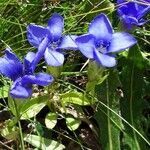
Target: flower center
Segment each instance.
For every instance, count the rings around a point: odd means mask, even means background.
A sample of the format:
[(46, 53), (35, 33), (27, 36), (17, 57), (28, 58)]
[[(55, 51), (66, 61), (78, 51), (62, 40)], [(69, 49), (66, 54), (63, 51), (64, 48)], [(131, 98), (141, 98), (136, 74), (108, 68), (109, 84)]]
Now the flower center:
[(110, 44), (111, 43), (102, 41), (96, 44), (96, 46), (97, 50), (101, 53), (105, 53), (103, 54), (107, 53), (107, 48), (108, 48)]
[(56, 49), (58, 46), (58, 41), (56, 42), (51, 42), (49, 46), (48, 47), (52, 50), (56, 50)]

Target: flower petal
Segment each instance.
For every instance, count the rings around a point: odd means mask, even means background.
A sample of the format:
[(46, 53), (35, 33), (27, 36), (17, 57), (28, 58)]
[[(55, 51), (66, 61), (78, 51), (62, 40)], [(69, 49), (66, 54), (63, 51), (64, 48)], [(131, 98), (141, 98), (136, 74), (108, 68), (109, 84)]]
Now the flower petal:
[(48, 21), (48, 28), (50, 32), (52, 37), (53, 37), (53, 41), (58, 41), (60, 38), (62, 34), (64, 26), (64, 21), (63, 17), (59, 14), (58, 13), (54, 13), (50, 18)]
[(36, 66), (39, 62), (43, 56), (47, 47), (48, 47), (50, 41), (48, 40), (51, 40), (47, 37), (44, 38), (44, 39), (40, 44), (38, 48), (38, 52), (37, 52), (33, 61), (32, 60), (31, 68), (30, 68), (32, 71), (33, 73), (34, 71), (36, 67)]
[(54, 80), (54, 78), (52, 76), (45, 73), (39, 73), (35, 75), (25, 75), (22, 79), (22, 85), (26, 85), (35, 84), (42, 86), (46, 86), (53, 82)]
[(109, 47), (108, 48), (108, 53), (111, 52), (118, 52), (126, 49), (136, 44), (137, 42), (135, 38), (131, 35), (127, 33), (123, 32), (119, 33), (118, 31), (118, 33), (114, 33), (112, 37), (112, 39)]
[(12, 52), (10, 48), (6, 48), (5, 51), (5, 57), (6, 59), (15, 61), (21, 64), (21, 63), (18, 57)]
[(140, 19), (149, 12), (150, 12), (150, 6), (146, 5), (144, 5), (136, 3), (137, 9), (138, 7), (137, 15), (137, 19)]
[(33, 52), (28, 52), (24, 59), (24, 62), (25, 74), (29, 74), (34, 72), (31, 70), (31, 65), (34, 59), (35, 59), (35, 55), (37, 55)]
[(136, 25), (137, 26), (139, 24), (137, 19), (134, 17), (126, 15), (122, 15), (121, 18), (120, 18), (122, 23), (125, 30), (130, 30)]
[(119, 4), (125, 2), (124, 0), (117, 0), (117, 4)]
[(120, 4), (120, 7), (118, 9), (121, 14), (119, 15), (124, 15), (131, 16), (136, 18), (138, 13), (138, 10), (135, 2), (127, 2), (129, 3), (123, 2), (121, 6)]
[(78, 47), (82, 54), (88, 58), (93, 58), (93, 51), (95, 48), (95, 40), (94, 36), (90, 34), (85, 34), (87, 35), (83, 35), (76, 38), (75, 41)]
[(144, 20), (146, 19), (141, 18), (138, 23), (138, 26), (141, 26), (150, 21), (148, 20)]
[(97, 16), (96, 16), (91, 23), (89, 27), (89, 33), (94, 35), (96, 39), (97, 42), (101, 40), (103, 40), (105, 42), (110, 41), (113, 31), (111, 24), (109, 20), (105, 14), (101, 14)]
[(134, 26), (132, 25), (136, 25), (139, 26), (144, 24), (145, 22), (146, 24), (146, 21), (142, 21), (142, 17), (147, 14), (150, 10), (150, 6), (145, 5), (143, 4), (137, 3), (132, 1), (132, 2), (125, 3), (123, 2), (127, 2), (126, 1), (122, 2), (122, 5), (120, 5), (119, 9), (118, 7), (118, 13), (122, 20), (126, 28), (127, 27), (129, 29), (130, 29)]
[(11, 97), (21, 99), (25, 99), (31, 97), (32, 93), (32, 86), (31, 85), (27, 87), (22, 86), (21, 81), (21, 79), (17, 80), (16, 80), (11, 87), (10, 92)]
[(38, 48), (39, 45), (46, 36), (48, 36), (49, 32), (47, 29), (47, 28), (37, 25), (33, 24), (31, 24), (27, 26), (27, 38), (30, 44), (35, 47)]
[(105, 67), (113, 67), (117, 64), (116, 61), (115, 57), (107, 54), (105, 54), (99, 53), (96, 49), (94, 52), (94, 57), (96, 61), (100, 64)]
[(63, 65), (64, 61), (64, 55), (61, 53), (54, 50), (49, 49), (47, 48), (44, 55), (46, 63), (51, 66), (59, 66)]
[(150, 0), (139, 0), (143, 2), (148, 2), (146, 3), (147, 5), (149, 1), (150, 3)]
[(34, 59), (36, 54), (33, 52), (28, 52), (24, 59), (25, 66), (26, 65), (31, 64)]
[(59, 49), (72, 50), (77, 50), (78, 48), (75, 42), (75, 39), (79, 36), (73, 35), (65, 35), (67, 36), (63, 36), (60, 44), (58, 47)]
[(11, 50), (6, 49), (6, 53), (4, 57), (5, 58), (0, 58), (0, 73), (9, 78), (13, 80), (14, 82), (18, 77), (22, 76), (23, 71), (23, 67), (20, 61), (16, 55), (10, 51)]

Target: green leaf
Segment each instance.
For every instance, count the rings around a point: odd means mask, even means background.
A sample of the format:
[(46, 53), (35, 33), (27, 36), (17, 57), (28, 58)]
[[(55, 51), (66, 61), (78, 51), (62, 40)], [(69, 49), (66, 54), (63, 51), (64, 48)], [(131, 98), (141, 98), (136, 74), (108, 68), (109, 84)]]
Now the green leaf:
[[(18, 117), (16, 110), (17, 108), (18, 112), (20, 112), (20, 110), (22, 107), (22, 105), (28, 100), (14, 99), (12, 97), (11, 98), (9, 94), (8, 97), (8, 105), (11, 111), (14, 116)], [(15, 106), (15, 104), (16, 104), (16, 105)], [(19, 113), (19, 114), (20, 114), (21, 113)]]
[(0, 98), (4, 98), (8, 97), (9, 91), (9, 87), (10, 86), (6, 85), (0, 88)]
[(0, 131), (1, 135), (7, 139), (10, 140), (16, 140), (19, 136), (19, 128), (15, 126), (17, 122), (18, 121), (14, 118), (15, 119), (7, 120), (5, 121), (5, 125)]
[(88, 105), (92, 105), (93, 103), (92, 99), (86, 98), (88, 97), (84, 94), (80, 92), (66, 92), (68, 93), (61, 94), (60, 97), (63, 104), (70, 103), (79, 105), (83, 106)]
[(31, 118), (38, 114), (41, 110), (46, 104), (49, 97), (47, 96), (49, 95), (44, 95), (46, 96), (40, 96), (36, 98), (31, 99), (24, 101), (26, 102), (22, 104), (20, 109), (19, 110), (21, 117), (22, 120)]
[(62, 70), (62, 66), (58, 67), (48, 66), (47, 69), (47, 73), (51, 74), (51, 75), (57, 79), (60, 75)]
[(140, 138), (139, 134), (141, 134), (145, 136), (142, 125), (142, 119), (143, 115), (142, 115), (144, 108), (149, 107), (149, 106), (143, 98), (144, 80), (144, 64), (145, 60), (142, 55), (138, 46), (133, 46), (129, 51), (129, 53), (126, 61), (126, 65), (125, 65), (121, 74), (121, 79), (123, 91), (124, 96), (121, 101), (121, 108), (122, 116), (129, 122), (131, 126), (135, 128), (139, 133), (135, 132), (135, 130), (131, 129), (128, 125), (124, 124), (125, 129), (125, 133), (123, 137), (124, 145), (129, 145), (127, 146), (131, 148), (129, 149), (136, 150), (147, 149), (146, 145), (149, 143), (150, 146), (149, 142), (146, 143), (146, 138), (144, 137)]
[(24, 138), (24, 140), (32, 145), (37, 148), (43, 150), (61, 150), (65, 149), (65, 146), (62, 144), (56, 141), (49, 139), (38, 136), (37, 135), (27, 134)]
[[(95, 115), (95, 119), (96, 119), (99, 125), (100, 130), (99, 135), (100, 140), (102, 144), (102, 149), (107, 150), (120, 150), (120, 131), (122, 130), (122, 126), (120, 118), (113, 113), (111, 110), (112, 110), (119, 114), (120, 109), (119, 102), (119, 95), (117, 92), (117, 87), (121, 86), (120, 85), (120, 82), (118, 77), (118, 73), (115, 69), (114, 71), (110, 71), (108, 78), (101, 84), (97, 85), (95, 89), (96, 95), (98, 99), (100, 102), (98, 109)], [(103, 103), (104, 105), (103, 105), (100, 104)], [(103, 106), (105, 105), (105, 106), (108, 106), (106, 107)], [(110, 110), (108, 109), (112, 109)]]
[(72, 117), (66, 117), (65, 120), (66, 118), (66, 123), (68, 128), (72, 131), (77, 130), (75, 129), (79, 129), (78, 128), (81, 123), (82, 122), (78, 119), (76, 119)]
[(51, 113), (51, 112), (47, 114), (45, 120), (45, 124), (47, 128), (52, 129), (54, 128), (57, 122), (57, 117), (59, 116), (55, 113)]

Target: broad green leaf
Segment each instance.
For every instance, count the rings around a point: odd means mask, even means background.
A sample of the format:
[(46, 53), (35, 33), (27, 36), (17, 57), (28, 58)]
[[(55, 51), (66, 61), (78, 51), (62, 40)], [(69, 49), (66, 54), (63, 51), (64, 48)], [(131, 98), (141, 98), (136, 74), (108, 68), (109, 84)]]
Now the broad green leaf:
[[(120, 133), (122, 129), (122, 126), (120, 118), (113, 113), (111, 110), (113, 110), (114, 111), (119, 114), (120, 110), (119, 101), (119, 95), (117, 92), (117, 87), (121, 86), (120, 85), (120, 82), (118, 77), (118, 73), (115, 69), (114, 71), (110, 71), (108, 78), (101, 84), (97, 85), (95, 89), (96, 95), (96, 96), (100, 102), (99, 101), (98, 109), (95, 115), (95, 119), (96, 119), (99, 125), (100, 130), (99, 135), (100, 141), (102, 144), (102, 149), (105, 150), (120, 150)], [(101, 103), (105, 104), (108, 108), (104, 107)], [(110, 110), (108, 109), (112, 109)]]
[(92, 99), (88, 98), (87, 97), (86, 95), (80, 92), (66, 92), (68, 93), (61, 94), (60, 97), (63, 104), (70, 103), (71, 103), (83, 106), (88, 105), (92, 105), (93, 103)]
[[(121, 101), (121, 109), (122, 115), (136, 130), (146, 138), (143, 130), (142, 127), (143, 122), (142, 121), (142, 113), (144, 108), (149, 107), (149, 105), (143, 98), (144, 80), (144, 72), (145, 60), (142, 55), (138, 46), (135, 46), (129, 50), (129, 53), (126, 61), (126, 65), (125, 65), (121, 74), (121, 79), (123, 91), (124, 96)], [(143, 138), (144, 137), (141, 138), (137, 132), (129, 127), (128, 125), (124, 124), (125, 130), (125, 134), (123, 134), (123, 137), (124, 145), (128, 145), (129, 148), (133, 150), (136, 150), (147, 149), (146, 144), (147, 146), (148, 142), (146, 143)]]
[(0, 98), (4, 98), (8, 97), (9, 91), (9, 87), (10, 86), (6, 85), (0, 88)]
[(38, 136), (37, 135), (27, 134), (24, 138), (24, 140), (32, 145), (37, 148), (43, 150), (61, 150), (65, 149), (65, 146), (62, 144), (56, 141), (49, 139)]
[(46, 96), (39, 96), (39, 97), (27, 100), (26, 102), (21, 105), (20, 112), (21, 118), (22, 120), (31, 118), (38, 114), (41, 110), (46, 104), (48, 99), (48, 95), (44, 95)]
[(45, 120), (45, 124), (47, 128), (52, 129), (54, 128), (57, 122), (57, 117), (59, 116), (55, 113), (51, 113), (51, 112), (47, 114)]
[(66, 123), (68, 128), (72, 131), (77, 130), (75, 129), (79, 129), (78, 128), (81, 123), (82, 122), (78, 119), (76, 119), (72, 117), (66, 117), (65, 120), (66, 118)]

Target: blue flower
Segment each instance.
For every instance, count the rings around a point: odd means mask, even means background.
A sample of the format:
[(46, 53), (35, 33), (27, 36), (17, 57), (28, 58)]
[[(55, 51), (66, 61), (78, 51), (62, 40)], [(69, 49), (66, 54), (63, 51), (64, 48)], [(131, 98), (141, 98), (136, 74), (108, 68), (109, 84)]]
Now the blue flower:
[(61, 49), (71, 49), (76, 50), (77, 48), (77, 47), (74, 41), (77, 36), (73, 35), (70, 35), (62, 36), (62, 34), (64, 26), (64, 21), (63, 17), (56, 13), (54, 13), (50, 18), (48, 21), (48, 26), (46, 27), (41, 26), (33, 24), (28, 25), (27, 30), (27, 37), (29, 42), (33, 47), (38, 48), (38, 51), (36, 57), (36, 62), (32, 62), (36, 64), (39, 61), (44, 54), (44, 56), (46, 63), (51, 66), (59, 66), (63, 64), (64, 62), (64, 56), (62, 52), (61, 53)]
[(12, 53), (10, 49), (6, 49), (5, 52), (5, 56), (1, 58), (0, 59), (0, 73), (5, 76), (9, 78), (13, 81), (13, 83), (11, 87), (10, 92), (11, 97), (16, 98), (22, 99), (31, 97), (32, 93), (32, 85), (35, 84), (43, 86), (46, 86), (53, 82), (53, 80), (54, 80), (52, 76), (44, 73), (40, 73), (34, 74), (33, 73), (34, 70), (31, 70), (33, 60), (35, 59), (35, 53), (31, 52), (29, 52), (26, 56), (24, 60), (24, 61), (23, 65), (18, 58), (14, 53)]
[(123, 32), (121, 32), (113, 33), (113, 30), (110, 22), (105, 14), (100, 14), (94, 18), (89, 27), (89, 31), (88, 34), (82, 35), (78, 37), (75, 39), (76, 43), (83, 55), (87, 57), (88, 58), (96, 60), (98, 63), (105, 67), (112, 67), (116, 65), (116, 61), (115, 57), (112, 53), (121, 51), (126, 49), (132, 46), (137, 42), (130, 34)]
[[(126, 28), (130, 29), (134, 26), (139, 26), (143, 25), (148, 21), (142, 18), (145, 16), (149, 11), (150, 13), (150, 6), (146, 5), (146, 0), (145, 0), (145, 4), (144, 5), (144, 1), (138, 2), (140, 3), (133, 1), (127, 2), (127, 0), (117, 0), (117, 2), (119, 5), (119, 6), (117, 10), (119, 15), (121, 19), (121, 20)], [(148, 2), (148, 0), (147, 0), (147, 4)]]

